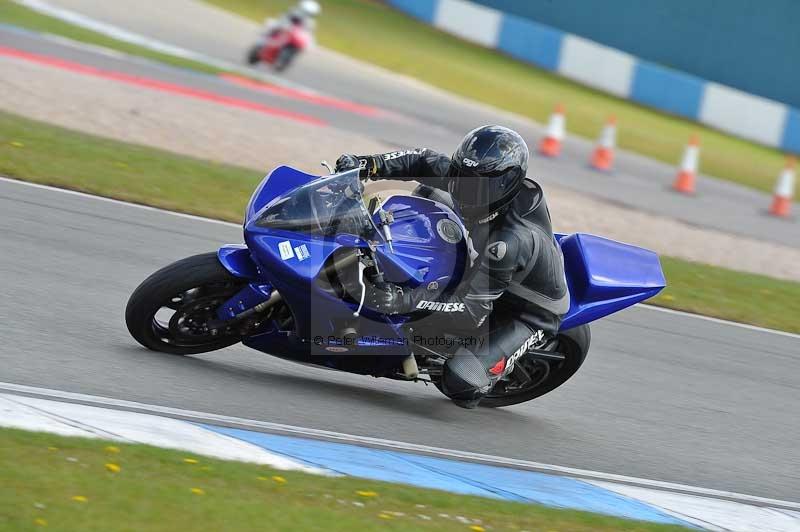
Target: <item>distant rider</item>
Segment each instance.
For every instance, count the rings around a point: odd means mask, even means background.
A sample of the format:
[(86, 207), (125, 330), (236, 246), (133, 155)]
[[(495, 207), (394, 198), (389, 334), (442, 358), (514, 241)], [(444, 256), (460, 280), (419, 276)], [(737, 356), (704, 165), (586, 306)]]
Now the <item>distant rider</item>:
[[(391, 284), (384, 289), (373, 287), (369, 292), (367, 304), (388, 314), (407, 314), (421, 308), (430, 313), (438, 330), (474, 337), (477, 333), (487, 341), (470, 348), (460, 347), (445, 364), (442, 385), (444, 393), (460, 406), (472, 409), (514, 365), (515, 361), (532, 347), (539, 347), (556, 334), (563, 316), (570, 306), (561, 250), (554, 239), (549, 213), (541, 186), (526, 177), (529, 155), (527, 146), (519, 134), (502, 126), (484, 126), (467, 133), (451, 157), (423, 148), (367, 156), (343, 155), (337, 161), (337, 172), (360, 167), (362, 176), (374, 179), (414, 180), (421, 183), (414, 193), (452, 206), (455, 200), (478, 256), (459, 287), (452, 293), (430, 301), (430, 294), (424, 286), (410, 291)], [(455, 304), (436, 306), (436, 302)]]
[(277, 30), (285, 30), (298, 25), (302, 26), (312, 35), (316, 26), (315, 19), (321, 13), (321, 8), (318, 2), (314, 0), (302, 0), (294, 7), (288, 11), (278, 19), (269, 18), (265, 20), (263, 35), (267, 37)]

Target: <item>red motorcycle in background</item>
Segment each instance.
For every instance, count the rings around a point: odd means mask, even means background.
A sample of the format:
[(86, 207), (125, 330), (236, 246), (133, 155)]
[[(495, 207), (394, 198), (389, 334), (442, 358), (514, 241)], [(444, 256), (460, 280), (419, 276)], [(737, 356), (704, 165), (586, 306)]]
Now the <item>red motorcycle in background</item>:
[(313, 31), (315, 27), (315, 20), (320, 14), (321, 8), (317, 0), (301, 0), (279, 20), (271, 19), (265, 20), (265, 26), (261, 37), (257, 43), (249, 49), (247, 56), (247, 62), (252, 66), (262, 63), (269, 65), (277, 72), (285, 70), (293, 61), (298, 54), (313, 44)]
[(247, 57), (248, 64), (255, 65), (262, 63), (269, 65), (277, 72), (285, 70), (292, 62), (298, 54), (310, 46), (314, 37), (304, 23), (292, 21), (287, 25), (282, 25), (267, 30), (262, 39), (249, 50)]

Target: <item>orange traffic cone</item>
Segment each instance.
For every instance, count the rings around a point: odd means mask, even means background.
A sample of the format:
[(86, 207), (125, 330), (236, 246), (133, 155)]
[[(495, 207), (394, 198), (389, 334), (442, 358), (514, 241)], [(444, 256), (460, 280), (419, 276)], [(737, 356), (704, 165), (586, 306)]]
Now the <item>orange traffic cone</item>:
[(556, 157), (560, 155), (563, 140), (565, 136), (565, 118), (563, 104), (558, 104), (550, 118), (545, 136), (539, 144), (539, 153), (548, 157)]
[(772, 215), (780, 217), (788, 217), (790, 214), (795, 185), (795, 158), (791, 156), (787, 158), (786, 166), (779, 177), (774, 190), (774, 197), (769, 212)]
[(590, 161), (590, 165), (597, 170), (605, 171), (609, 171), (612, 166), (614, 158), (614, 152), (616, 141), (616, 118), (611, 115), (603, 128), (599, 139)]
[(695, 191), (695, 184), (699, 158), (699, 141), (698, 137), (695, 133), (691, 138), (684, 152), (679, 171), (673, 185), (673, 190), (686, 194), (693, 194)]

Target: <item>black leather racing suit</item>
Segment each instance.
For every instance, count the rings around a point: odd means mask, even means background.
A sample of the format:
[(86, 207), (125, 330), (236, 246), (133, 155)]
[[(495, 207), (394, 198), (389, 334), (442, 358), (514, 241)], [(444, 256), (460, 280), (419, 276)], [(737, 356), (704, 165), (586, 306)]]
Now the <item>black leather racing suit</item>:
[[(527, 178), (520, 193), (508, 207), (483, 219), (465, 222), (474, 248), (480, 254), (456, 291), (436, 300), (457, 305), (427, 305), (448, 310), (435, 319), (438, 331), (474, 336), (477, 332), (484, 341), (471, 348), (461, 347), (445, 368), (444, 391), (453, 398), (469, 400), (487, 393), (498, 377), (511, 368), (516, 359), (546, 336), (554, 335), (570, 305), (560, 247), (555, 243), (549, 213), (541, 186)], [(453, 200), (447, 192), (449, 177), (450, 157), (428, 149), (413, 149), (369, 156), (357, 156), (364, 175), (373, 179), (388, 178), (421, 182), (415, 193), (451, 205)], [(415, 290), (410, 296), (414, 305), (427, 298), (424, 290)]]

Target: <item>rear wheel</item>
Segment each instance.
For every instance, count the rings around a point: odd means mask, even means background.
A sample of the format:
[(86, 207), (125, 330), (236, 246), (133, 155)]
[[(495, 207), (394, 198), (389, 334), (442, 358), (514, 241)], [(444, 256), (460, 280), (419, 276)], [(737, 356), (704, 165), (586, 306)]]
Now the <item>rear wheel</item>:
[(509, 376), (497, 383), (490, 393), (481, 400), (480, 406), (489, 407), (502, 407), (526, 402), (546, 394), (560, 386), (576, 373), (584, 361), (589, 348), (591, 337), (589, 325), (582, 325), (559, 334), (556, 338), (556, 344), (551, 352), (552, 356), (538, 356), (531, 354), (523, 356), (515, 363), (515, 368)]
[(298, 49), (292, 45), (288, 45), (281, 49), (274, 63), (273, 67), (275, 71), (280, 72), (284, 71), (291, 63), (298, 51)]
[(241, 340), (236, 330), (210, 329), (208, 322), (216, 319), (216, 309), (241, 289), (245, 282), (229, 273), (220, 263), (215, 252), (190, 257), (176, 262), (154, 273), (139, 285), (130, 297), (126, 309), (126, 324), (131, 335), (142, 345), (152, 350), (174, 354), (185, 355), (214, 351), (235, 344)]

